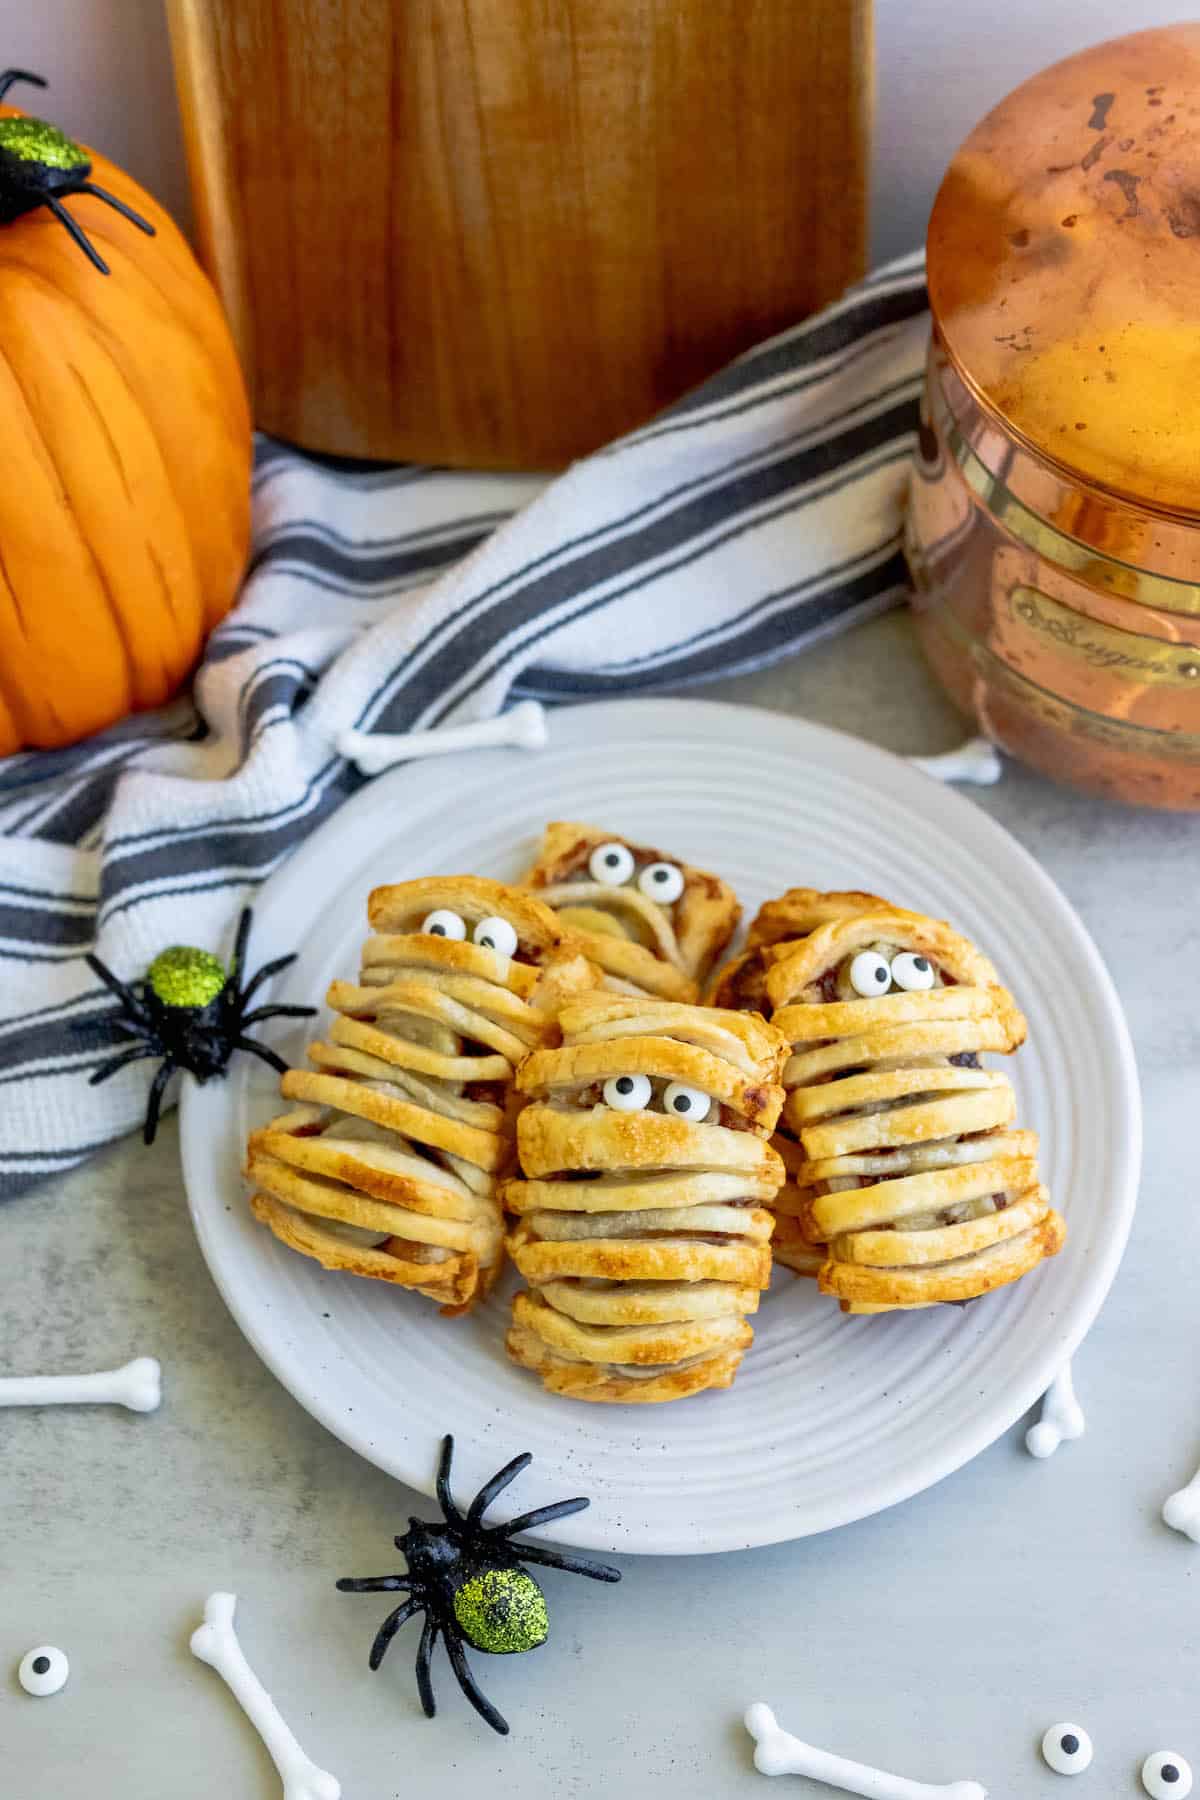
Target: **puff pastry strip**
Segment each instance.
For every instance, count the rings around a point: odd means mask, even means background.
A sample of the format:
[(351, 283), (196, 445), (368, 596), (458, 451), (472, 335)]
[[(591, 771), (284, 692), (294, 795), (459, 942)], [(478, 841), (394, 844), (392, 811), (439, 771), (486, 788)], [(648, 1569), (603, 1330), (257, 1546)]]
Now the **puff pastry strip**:
[[(430, 878), (378, 889), (368, 899), (369, 919), (381, 929), (365, 945), (359, 982), (334, 981), (327, 996), (334, 1017), (326, 1039), (309, 1045), (310, 1068), (290, 1070), (281, 1080), (282, 1095), (298, 1105), (250, 1137), (247, 1165), (254, 1213), (284, 1244), (331, 1269), (407, 1287), (460, 1312), (487, 1292), (501, 1265), (504, 1239), (497, 1180), (511, 1163), (514, 1137), (513, 1073), (518, 1062), (552, 1032), (553, 1013), (566, 993), (588, 989), (594, 979), (583, 957), (566, 947), (565, 935), (553, 913), (527, 894), (475, 877)], [(510, 955), (471, 940), (471, 933), (483, 919), (507, 920), (516, 943)], [(421, 929), (437, 911), (455, 916), (462, 938)]]
[[(568, 1002), (558, 1015), (562, 1043), (530, 1053), (517, 1072), (517, 1088), (527, 1101), (517, 1120), (518, 1154), (523, 1177), (504, 1184), (504, 1204), (518, 1219), (509, 1236), (510, 1254), (530, 1288), (516, 1297), (508, 1347), (513, 1359), (538, 1373), (549, 1390), (597, 1402), (652, 1403), (728, 1385), (753, 1334), (746, 1318), (770, 1279), (772, 1215), (765, 1207), (784, 1179), (783, 1164), (766, 1140), (778, 1117), (784, 1094), (778, 1079), (786, 1050), (784, 1041), (759, 1019), (687, 1005), (593, 994)], [(694, 1118), (668, 1110), (680, 1097)]]
[[(776, 1258), (817, 1278), (851, 1312), (874, 1312), (971, 1299), (1018, 1278), (1061, 1247), (1066, 1231), (1038, 1178), (1035, 1133), (1014, 1129), (1015, 1100), (1007, 1078), (979, 1066), (982, 1053), (1011, 1053), (1025, 1038), (1025, 1021), (987, 958), (946, 924), (861, 896), (840, 895), (801, 939), (763, 942), (755, 980), (773, 1023), (792, 1044), (783, 1077), (788, 1093), (780, 1132), (789, 1178), (777, 1201)], [(894, 965), (904, 976), (864, 998), (850, 975), (857, 957), (887, 976)], [(765, 935), (786, 927), (788, 908), (777, 902)], [(789, 916), (808, 923), (823, 909), (812, 901)], [(737, 969), (720, 978), (737, 988)]]
[[(602, 984), (609, 991), (648, 995), (679, 1002), (697, 1000), (701, 986), (735, 931), (741, 909), (732, 890), (717, 876), (597, 828), (573, 822), (555, 821), (546, 826), (535, 862), (523, 880), (559, 917), (600, 972)], [(658, 901), (638, 886), (641, 875), (666, 868), (674, 873), (666, 888), (679, 887), (677, 895)], [(610, 845), (617, 857), (611, 877), (598, 881), (588, 865)]]
[(859, 912), (870, 912), (888, 904), (875, 895), (855, 890), (828, 892), (807, 887), (796, 887), (776, 899), (764, 903), (748, 929), (744, 951), (721, 968), (714, 977), (709, 997), (712, 1004), (723, 1008), (746, 1009), (771, 1014), (765, 988), (766, 970), (788, 949), (823, 923)]
[(741, 1347), (667, 1366), (601, 1366), (557, 1352), (526, 1327), (514, 1324), (507, 1337), (508, 1352), (517, 1363), (539, 1374), (546, 1390), (569, 1398), (611, 1404), (655, 1404), (684, 1398), (711, 1389), (729, 1388), (745, 1353)]
[[(774, 1008), (767, 992), (767, 972), (823, 923), (885, 908), (888, 903), (876, 895), (858, 890), (828, 891), (798, 886), (762, 906), (749, 927), (745, 950), (719, 970), (713, 981), (710, 997), (715, 1006), (761, 1012), (770, 1017)], [(774, 1260), (798, 1274), (816, 1277), (827, 1258), (824, 1245), (811, 1241), (800, 1226), (809, 1198), (795, 1177), (805, 1156), (785, 1118), (772, 1141), (787, 1168), (787, 1177), (774, 1204), (777, 1222), (772, 1244)], [(796, 1054), (785, 1064), (784, 1085), (790, 1091), (802, 1079)], [(836, 1044), (815, 1053), (842, 1067)], [(788, 1019), (772, 1021), (787, 1036)]]

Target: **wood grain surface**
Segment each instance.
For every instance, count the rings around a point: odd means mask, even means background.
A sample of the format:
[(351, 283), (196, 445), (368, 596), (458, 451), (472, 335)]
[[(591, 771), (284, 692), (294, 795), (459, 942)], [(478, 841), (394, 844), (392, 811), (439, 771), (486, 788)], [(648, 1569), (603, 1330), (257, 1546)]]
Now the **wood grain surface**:
[(865, 249), (865, 176), (871, 88), (869, 0), (168, 0), (202, 256), (221, 290), (251, 383), (258, 425), (305, 446), (343, 454), (478, 466), (555, 467), (641, 421), (740, 351), (826, 302), (863, 269)]

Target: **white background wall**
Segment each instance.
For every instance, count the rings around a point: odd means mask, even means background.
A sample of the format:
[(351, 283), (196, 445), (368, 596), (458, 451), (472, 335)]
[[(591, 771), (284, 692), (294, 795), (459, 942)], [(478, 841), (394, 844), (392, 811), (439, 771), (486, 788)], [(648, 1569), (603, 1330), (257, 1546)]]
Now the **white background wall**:
[[(980, 115), (1025, 77), (1071, 51), (1122, 32), (1137, 22), (1126, 0), (876, 0), (877, 60), (873, 245), (876, 260), (919, 242), (940, 174), (957, 144)], [(175, 107), (169, 48), (161, 0), (0, 0), (0, 54), (6, 66), (27, 66), (48, 76), (53, 92), (39, 102), (17, 89), (13, 102), (38, 109), (122, 163), (186, 223), (188, 210), (182, 148)], [(1144, 24), (1172, 22), (1200, 15), (1200, 4), (1155, 3)]]

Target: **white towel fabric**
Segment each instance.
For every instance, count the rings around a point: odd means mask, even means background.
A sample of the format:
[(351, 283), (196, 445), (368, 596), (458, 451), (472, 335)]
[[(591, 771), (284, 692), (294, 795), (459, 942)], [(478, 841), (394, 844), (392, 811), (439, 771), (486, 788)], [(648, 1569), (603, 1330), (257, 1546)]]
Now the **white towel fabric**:
[(0, 1197), (13, 1195), (141, 1122), (155, 1063), (139, 1061), (96, 1088), (87, 1078), (122, 1045), (111, 1026), (112, 1002), (82, 958), (92, 948), (125, 980), (137, 980), (163, 946), (188, 942), (227, 954), (238, 910), (255, 888), (363, 780), (334, 747), (345, 727), (393, 732), (492, 715), (518, 696), (554, 701), (647, 691), (758, 668), (898, 601), (905, 588), (898, 532), (928, 329), (921, 256), (915, 254), (877, 272), (820, 315), (748, 353), (652, 423), (547, 482), (538, 477), (462, 474), (417, 467), (354, 469), (319, 462), (263, 439), (254, 474), (254, 559), (238, 606), (212, 637), (191, 698), (130, 720), (69, 750), (0, 760)]

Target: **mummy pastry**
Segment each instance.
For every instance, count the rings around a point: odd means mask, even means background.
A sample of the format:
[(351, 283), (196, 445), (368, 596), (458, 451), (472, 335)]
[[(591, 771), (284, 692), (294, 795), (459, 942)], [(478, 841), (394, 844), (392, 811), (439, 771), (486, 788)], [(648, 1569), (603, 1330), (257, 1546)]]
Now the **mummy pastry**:
[[(764, 904), (749, 927), (745, 950), (722, 968), (713, 982), (711, 1000), (717, 1006), (770, 1013), (771, 1005), (766, 988), (767, 971), (821, 924), (888, 907), (886, 900), (862, 891), (826, 891), (800, 886)], [(787, 1170), (786, 1180), (773, 1206), (777, 1221), (772, 1243), (773, 1259), (797, 1273), (816, 1277), (826, 1259), (825, 1245), (811, 1243), (800, 1229), (799, 1217), (807, 1202), (795, 1179), (805, 1159), (795, 1134), (784, 1122), (772, 1141)]]
[(330, 1268), (410, 1287), (454, 1311), (465, 1309), (489, 1289), (502, 1261), (503, 1228), (496, 1184), (512, 1158), (511, 1076), (521, 1058), (544, 1039), (562, 993), (592, 985), (585, 959), (563, 950), (564, 933), (553, 913), (528, 894), (476, 877), (428, 878), (374, 890), (368, 901), (373, 934), (365, 945), (359, 982), (334, 981), (327, 997), (334, 1016), (328, 1039), (308, 1046), (312, 1069), (287, 1071), (280, 1089), (293, 1108), (250, 1137), (247, 1174), (256, 1187), (251, 1209), (285, 1244)]
[(516, 1296), (508, 1348), (515, 1361), (537, 1372), (551, 1391), (590, 1401), (651, 1404), (730, 1384), (753, 1333), (747, 1321), (770, 1277), (772, 1215), (765, 1209), (783, 1179), (782, 1163), (767, 1142), (784, 1098), (779, 1076), (786, 1047), (778, 1034), (755, 1016), (670, 1002), (595, 994), (569, 1001), (560, 1012), (561, 1046), (532, 1052), (518, 1070), (517, 1087), (528, 1099), (517, 1120), (521, 1178), (505, 1183), (504, 1205), (517, 1219), (508, 1247), (528, 1287)]
[(770, 1017), (793, 1048), (783, 1075), (787, 1094), (781, 1121), (798, 1148), (789, 1162), (796, 1229), (811, 1245), (829, 1246), (819, 1274), (821, 1289), (841, 1299), (844, 1310), (874, 1312), (971, 1299), (1018, 1278), (1061, 1247), (1066, 1231), (1038, 1178), (1035, 1133), (1014, 1129), (1015, 1097), (1007, 1076), (980, 1067), (981, 1052), (1013, 1052), (1025, 1037), (1025, 1021), (987, 959), (943, 922), (884, 906), (829, 919), (772, 961), (763, 978)]
[(524, 880), (558, 915), (602, 974), (604, 987), (622, 994), (645, 994), (676, 1001), (693, 1001), (734, 931), (741, 911), (734, 893), (720, 878), (595, 828), (575, 823), (555, 822), (546, 826), (537, 860)]

